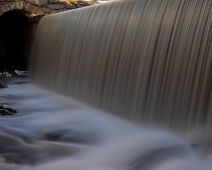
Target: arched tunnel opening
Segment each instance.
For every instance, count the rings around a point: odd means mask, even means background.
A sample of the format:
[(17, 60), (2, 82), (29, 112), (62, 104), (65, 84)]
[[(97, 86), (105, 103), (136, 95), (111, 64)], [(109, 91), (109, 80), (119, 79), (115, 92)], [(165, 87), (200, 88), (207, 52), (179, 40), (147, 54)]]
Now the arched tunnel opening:
[(5, 13), (1, 16), (0, 17), (0, 24), (1, 22), (0, 31), (0, 61), (1, 65), (16, 65), (21, 66), (21, 65), (26, 67), (28, 63), (31, 48), (35, 32), (34, 27), (35, 24), (30, 20), (30, 16), (28, 18), (29, 12), (22, 10), (13, 10)]

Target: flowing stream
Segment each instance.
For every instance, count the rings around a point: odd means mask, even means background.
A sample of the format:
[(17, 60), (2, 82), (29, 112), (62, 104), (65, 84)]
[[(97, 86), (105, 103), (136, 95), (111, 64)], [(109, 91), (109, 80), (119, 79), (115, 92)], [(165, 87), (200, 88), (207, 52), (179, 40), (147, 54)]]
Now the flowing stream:
[(210, 130), (212, 119), (212, 45), (211, 41), (212, 31), (212, 0), (124, 0), (115, 2), (83, 8), (43, 17), (39, 24), (33, 48), (29, 67), (30, 75), (30, 83), (23, 80), (16, 79), (8, 83), (8, 88), (1, 89), (0, 94), (2, 107), (15, 109), (19, 112), (13, 116), (0, 116), (0, 170), (7, 170), (13, 169), (22, 170), (201, 170), (212, 170), (211, 160), (212, 140)]
[(201, 152), (193, 146), (194, 143), (185, 139), (185, 136), (175, 134), (162, 128), (155, 127), (136, 125), (105, 112), (91, 107), (73, 99), (58, 95), (54, 93), (43, 90), (29, 83), (22, 84), (24, 81), (16, 81), (13, 83), (9, 83), (8, 88), (1, 89), (1, 103), (7, 108), (12, 108), (18, 111), (14, 116), (5, 116), (0, 118), (1, 129), (0, 136), (0, 170), (10, 170), (14, 169), (21, 170), (113, 170), (171, 170), (196, 170), (203, 169), (207, 170), (211, 169), (210, 157)]

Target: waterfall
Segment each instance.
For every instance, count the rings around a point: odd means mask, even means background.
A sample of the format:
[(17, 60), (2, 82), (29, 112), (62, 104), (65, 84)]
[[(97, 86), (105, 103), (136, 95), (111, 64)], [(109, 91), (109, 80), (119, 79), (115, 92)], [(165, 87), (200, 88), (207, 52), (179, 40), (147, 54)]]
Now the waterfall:
[(44, 17), (41, 21), (35, 38), (30, 67), (31, 79), (33, 83), (49, 90), (55, 91), (61, 94), (69, 96), (95, 107), (99, 108), (136, 122), (156, 122), (160, 124), (165, 124), (169, 126), (191, 127), (203, 124), (207, 126), (212, 123), (212, 46), (211, 40), (212, 34), (212, 1), (206, 0), (122, 0), (122, 1), (87, 7), (82, 9), (74, 10)]
[[(43, 17), (39, 24), (35, 39), (29, 68), (31, 82), (25, 79), (16, 79), (8, 81), (7, 88), (1, 89), (0, 100), (0, 169), (10, 170), (139, 170), (211, 170), (212, 150), (211, 139), (212, 107), (212, 51), (211, 44), (212, 28), (212, 0), (123, 0), (79, 9)], [(16, 112), (8, 117), (8, 110)], [(166, 129), (173, 129), (179, 134), (175, 134)]]

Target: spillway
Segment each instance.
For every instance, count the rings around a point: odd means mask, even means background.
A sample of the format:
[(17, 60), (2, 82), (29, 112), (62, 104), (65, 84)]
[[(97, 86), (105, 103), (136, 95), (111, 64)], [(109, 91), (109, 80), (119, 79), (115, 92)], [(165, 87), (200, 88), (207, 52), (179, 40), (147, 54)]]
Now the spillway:
[(212, 1), (208, 0), (123, 0), (115, 2), (73, 10), (43, 17), (39, 24), (34, 42), (29, 66), (30, 78), (30, 83), (23, 79), (16, 79), (8, 83), (8, 88), (0, 89), (0, 110), (9, 111), (14, 108), (18, 112), (12, 116), (0, 116), (0, 169), (7, 170), (148, 170), (211, 170), (212, 150), (211, 124), (212, 120), (212, 69), (212, 50), (211, 45), (212, 27)]
[(137, 122), (156, 122), (160, 124), (165, 124), (169, 126), (191, 127), (199, 125), (203, 125), (210, 126), (212, 119), (212, 104), (211, 81), (212, 75), (211, 66), (212, 62), (211, 39), (211, 8), (212, 2), (207, 0), (176, 0), (172, 1), (168, 0), (124, 0), (117, 2), (94, 6), (50, 16), (44, 17), (39, 26), (34, 44), (34, 48), (32, 53), (31, 70), (31, 78), (33, 83), (47, 89), (55, 91), (74, 98), (98, 108), (105, 110), (114, 114)]

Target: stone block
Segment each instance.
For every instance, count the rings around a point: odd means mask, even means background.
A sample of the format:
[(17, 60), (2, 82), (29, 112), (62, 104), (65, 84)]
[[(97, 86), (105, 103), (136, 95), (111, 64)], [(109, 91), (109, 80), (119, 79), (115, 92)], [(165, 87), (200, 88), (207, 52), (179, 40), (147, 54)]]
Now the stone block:
[(66, 5), (62, 4), (47, 4), (48, 7), (53, 10), (57, 10), (62, 9), (66, 7)]
[(23, 1), (20, 1), (19, 4), (19, 9), (23, 9)]
[(45, 13), (40, 9), (39, 8), (36, 12), (37, 15), (44, 15)]
[(77, 8), (77, 5), (75, 4), (69, 3), (71, 4), (66, 5), (66, 9), (73, 9)]
[(32, 4), (28, 3), (27, 2), (25, 9), (26, 10), (29, 12), (33, 13), (33, 9), (34, 10), (36, 6)]
[(46, 6), (44, 6), (40, 8), (43, 12), (47, 13), (51, 13), (51, 9)]
[(61, 4), (65, 4), (66, 5), (70, 3), (66, 0), (58, 0), (58, 2), (56, 3)]
[(15, 2), (11, 2), (10, 4), (10, 8), (11, 10), (15, 9), (16, 2), (15, 4)]
[(5, 12), (4, 13), (10, 10), (8, 7), (7, 3), (5, 4), (1, 7), (1, 11)]
[(20, 9), (20, 2), (16, 2), (15, 7), (15, 9)]
[(37, 12), (39, 9), (37, 6), (33, 5), (32, 13), (35, 14), (37, 14)]
[(10, 11), (11, 9), (11, 3), (13, 2), (8, 2), (7, 5), (9, 9)]
[(26, 2), (36, 5), (40, 5), (38, 6), (44, 5), (48, 3), (48, 0), (26, 0)]
[(26, 2), (23, 1), (23, 8), (24, 10), (26, 6)]
[(57, 0), (49, 0), (49, 3), (57, 3)]

